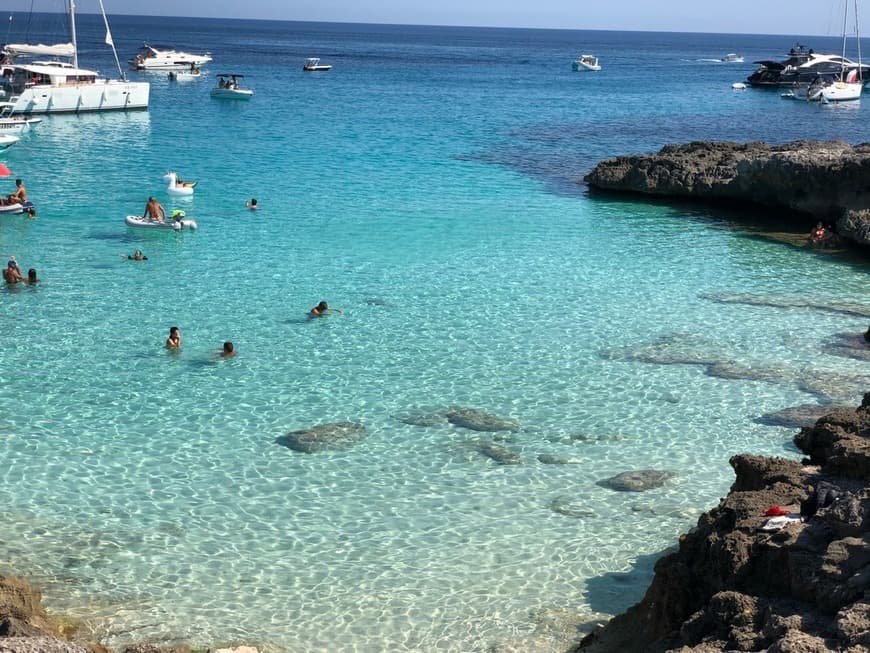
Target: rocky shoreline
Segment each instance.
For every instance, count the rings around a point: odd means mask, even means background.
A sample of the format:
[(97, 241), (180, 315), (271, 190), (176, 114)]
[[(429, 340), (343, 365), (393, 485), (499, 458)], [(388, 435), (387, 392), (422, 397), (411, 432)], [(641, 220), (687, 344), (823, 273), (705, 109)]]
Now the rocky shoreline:
[(794, 442), (806, 456), (801, 462), (740, 454), (729, 460), (737, 476), (728, 496), (700, 518), (696, 527), (680, 538), (678, 550), (657, 562), (654, 578), (643, 600), (582, 640), (570, 653), (623, 653), (743, 651), (764, 651), (768, 653), (870, 652), (870, 392), (857, 409), (836, 409), (796, 434)]
[(840, 141), (798, 141), (782, 145), (773, 145), (757, 142), (744, 143), (703, 141), (679, 145), (668, 145), (655, 154), (618, 157), (600, 162), (584, 179), (592, 190), (641, 194), (649, 196), (690, 199), (706, 202), (749, 205), (791, 214), (795, 231), (807, 233), (817, 220), (832, 225), (837, 235), (845, 241), (863, 246), (870, 245), (870, 144), (851, 145)]

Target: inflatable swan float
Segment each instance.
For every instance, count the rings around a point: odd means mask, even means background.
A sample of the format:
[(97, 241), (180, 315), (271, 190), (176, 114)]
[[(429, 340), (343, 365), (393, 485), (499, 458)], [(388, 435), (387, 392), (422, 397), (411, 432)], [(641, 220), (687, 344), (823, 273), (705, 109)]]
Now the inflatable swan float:
[(195, 186), (197, 182), (193, 181), (182, 181), (178, 179), (177, 173), (173, 171), (168, 171), (163, 178), (169, 184), (167, 190), (170, 195), (185, 196), (193, 195)]

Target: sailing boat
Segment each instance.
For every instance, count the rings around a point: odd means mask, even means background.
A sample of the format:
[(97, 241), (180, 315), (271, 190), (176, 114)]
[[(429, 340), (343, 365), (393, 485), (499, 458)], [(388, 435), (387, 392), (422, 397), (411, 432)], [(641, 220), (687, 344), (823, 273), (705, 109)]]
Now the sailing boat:
[(858, 67), (847, 71), (846, 64), (846, 35), (848, 15), (848, 0), (844, 4), (843, 39), (843, 60), (840, 73), (832, 78), (821, 75), (810, 84), (807, 93), (807, 100), (825, 103), (856, 100), (860, 99), (864, 83), (862, 73), (859, 30), (858, 25), (858, 0), (854, 0), (855, 24), (855, 33), (858, 46)]
[[(53, 45), (8, 44), (3, 48), (4, 70), (3, 86), (6, 93), (5, 107), (12, 114), (74, 113), (115, 110), (147, 109), (151, 85), (146, 82), (131, 82), (126, 80), (115, 50), (102, 0), (99, 3), (106, 30), (105, 44), (111, 46), (119, 72), (119, 79), (110, 80), (100, 77), (96, 71), (79, 68), (77, 50), (74, 0), (67, 0), (69, 13), (71, 42)], [(19, 64), (14, 61), (19, 56), (29, 57), (40, 56), (54, 57), (49, 61), (34, 61)], [(58, 57), (68, 59), (62, 62)]]

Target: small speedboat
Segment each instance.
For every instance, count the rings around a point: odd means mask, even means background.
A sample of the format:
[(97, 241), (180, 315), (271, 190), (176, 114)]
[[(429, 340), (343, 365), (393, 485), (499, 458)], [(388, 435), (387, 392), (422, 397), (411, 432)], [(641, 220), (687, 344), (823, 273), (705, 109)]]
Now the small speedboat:
[(195, 220), (186, 218), (184, 211), (175, 210), (171, 217), (163, 221), (155, 220), (137, 215), (127, 215), (124, 222), (131, 227), (159, 230), (179, 231), (186, 230), (195, 230), (198, 226)]
[(721, 60), (721, 62), (730, 63), (744, 63), (744, 57), (739, 55), (735, 53), (727, 53)]
[(326, 71), (331, 69), (333, 65), (325, 64), (320, 64), (320, 59), (312, 57), (313, 58), (307, 58), (303, 66), (303, 71)]
[(0, 150), (5, 149), (20, 141), (20, 137), (16, 136), (10, 134), (0, 133)]
[(34, 204), (30, 201), (25, 201), (12, 204), (5, 204), (0, 207), (0, 214), (17, 214), (26, 213), (32, 216), (35, 215), (36, 210)]
[(168, 182), (167, 192), (171, 195), (182, 196), (186, 196), (193, 195), (197, 181), (183, 181), (178, 178), (177, 173), (173, 171), (169, 171), (163, 176), (164, 181)]
[(36, 117), (26, 117), (12, 116), (11, 111), (14, 106), (14, 103), (4, 102), (0, 102), (0, 134), (19, 135), (29, 130), (32, 125), (41, 122), (43, 119)]
[(218, 74), (218, 83), (210, 92), (211, 97), (221, 99), (233, 99), (246, 100), (251, 98), (253, 94), (252, 89), (242, 87), (239, 82), (245, 76), (240, 74)]
[(597, 56), (586, 54), (582, 54), (579, 58), (572, 62), (572, 69), (575, 71), (600, 71), (601, 67)]

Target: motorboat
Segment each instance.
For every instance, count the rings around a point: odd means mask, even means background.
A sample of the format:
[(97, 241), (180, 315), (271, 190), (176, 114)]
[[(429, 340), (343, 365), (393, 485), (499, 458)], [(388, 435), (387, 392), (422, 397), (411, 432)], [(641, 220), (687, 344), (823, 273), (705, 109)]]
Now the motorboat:
[(861, 77), (870, 77), (870, 66), (853, 61), (842, 55), (817, 53), (803, 45), (798, 44), (790, 50), (788, 59), (779, 62), (770, 60), (755, 61), (760, 67), (745, 80), (749, 85), (755, 87), (795, 87), (812, 83), (819, 75), (838, 74), (843, 71), (858, 70)]
[(744, 57), (739, 55), (735, 53), (728, 53), (719, 61), (729, 63), (744, 63)]
[[(98, 72), (79, 67), (76, 38), (74, 1), (68, 0), (70, 42), (51, 45), (7, 44), (1, 53), (4, 61), (2, 83), (5, 101), (12, 104), (11, 114), (76, 113), (115, 110), (148, 109), (150, 84), (146, 82), (133, 82), (126, 80), (120, 65), (102, 5), (101, 10), (106, 27), (105, 43), (111, 47), (119, 73), (119, 79), (108, 79), (100, 76)], [(51, 57), (47, 60), (19, 63), (19, 57)]]
[(0, 150), (4, 150), (19, 142), (20, 138), (17, 136), (10, 134), (0, 133)]
[(35, 216), (36, 211), (34, 204), (30, 201), (26, 201), (24, 202), (18, 202), (11, 204), (6, 204), (0, 205), (0, 214), (19, 214), (26, 213), (31, 216)]
[(180, 210), (176, 210), (171, 217), (162, 221), (144, 217), (137, 215), (127, 215), (124, 222), (131, 227), (157, 230), (172, 231), (193, 230), (197, 229), (197, 224), (195, 220), (187, 218), (185, 212)]
[(600, 71), (601, 67), (599, 63), (598, 57), (588, 54), (582, 54), (579, 58), (572, 62), (572, 69), (575, 71)]
[(320, 64), (320, 59), (312, 57), (313, 58), (307, 58), (303, 66), (303, 70), (311, 72), (322, 71), (326, 71), (331, 69), (333, 65), (325, 64)]
[(177, 173), (173, 171), (169, 171), (163, 176), (164, 181), (168, 182), (167, 192), (171, 195), (180, 196), (188, 196), (193, 195), (197, 181), (184, 181), (177, 177)]
[(18, 136), (28, 131), (32, 125), (41, 122), (42, 118), (12, 116), (11, 111), (14, 105), (11, 103), (0, 103), (0, 134), (8, 134)]
[(191, 81), (199, 78), (203, 75), (200, 70), (198, 68), (188, 71), (178, 71), (170, 70), (168, 74), (168, 79), (171, 81)]
[(213, 60), (209, 53), (201, 54), (194, 54), (178, 51), (172, 48), (164, 46), (153, 46), (145, 43), (135, 58), (129, 61), (132, 69), (145, 71), (154, 70), (162, 71), (169, 70), (185, 70), (200, 66)]
[(210, 92), (211, 97), (221, 99), (249, 100), (253, 95), (253, 90), (249, 88), (245, 88), (240, 85), (239, 80), (243, 79), (245, 75), (237, 74), (218, 74), (218, 83)]

